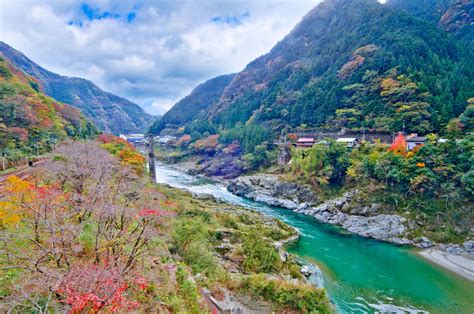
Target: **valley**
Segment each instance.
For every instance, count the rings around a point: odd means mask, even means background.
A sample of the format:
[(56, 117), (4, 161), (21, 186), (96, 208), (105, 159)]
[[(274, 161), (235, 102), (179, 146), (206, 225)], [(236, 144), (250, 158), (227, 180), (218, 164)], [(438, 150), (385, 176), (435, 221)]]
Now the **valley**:
[(174, 187), (190, 191), (196, 195), (211, 195), (217, 199), (246, 207), (272, 217), (276, 217), (299, 231), (300, 238), (286, 246), (288, 251), (310, 262), (316, 263), (321, 269), (323, 276), (323, 284), (331, 299), (336, 305), (339, 312), (371, 312), (426, 311), (436, 313), (443, 313), (455, 310), (461, 313), (468, 313), (473, 304), (470, 296), (474, 283), (428, 262), (416, 254), (416, 250), (395, 246), (350, 234), (339, 229), (281, 207), (275, 207), (233, 195), (221, 184), (205, 178), (190, 176), (166, 165), (157, 164), (157, 182), (168, 184)]
[(103, 1), (72, 2), (19, 0), (0, 4), (0, 312), (30, 313), (473, 313), (474, 277), (474, 3), (469, 0), (360, 0), (268, 1), (153, 2)]

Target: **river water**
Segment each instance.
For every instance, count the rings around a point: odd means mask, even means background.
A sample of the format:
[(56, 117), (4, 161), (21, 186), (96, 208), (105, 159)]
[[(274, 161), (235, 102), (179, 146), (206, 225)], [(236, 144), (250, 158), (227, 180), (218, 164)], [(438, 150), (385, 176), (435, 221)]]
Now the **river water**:
[(300, 233), (300, 239), (288, 245), (287, 250), (305, 260), (318, 265), (323, 273), (324, 286), (339, 312), (343, 313), (404, 312), (418, 313), (422, 312), (439, 313), (474, 313), (474, 283), (426, 261), (415, 253), (414, 249), (400, 247), (350, 234), (336, 227), (320, 223), (311, 217), (298, 214), (286, 209), (272, 207), (250, 200), (236, 196), (227, 191), (225, 187), (208, 179), (188, 175), (163, 164), (156, 164), (157, 181), (198, 194), (210, 194), (222, 201), (243, 206), (279, 219), (296, 228)]

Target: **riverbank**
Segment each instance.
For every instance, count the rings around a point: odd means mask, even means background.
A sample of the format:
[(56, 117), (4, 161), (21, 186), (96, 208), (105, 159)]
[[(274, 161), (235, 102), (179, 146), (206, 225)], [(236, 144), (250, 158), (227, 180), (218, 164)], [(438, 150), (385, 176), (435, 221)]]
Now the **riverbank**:
[(302, 186), (292, 182), (285, 182), (275, 175), (255, 175), (251, 176), (243, 176), (230, 181), (227, 188), (231, 193), (273, 206), (285, 208), (296, 212), (316, 218), (318, 221), (338, 226), (350, 232), (361, 236), (375, 239), (399, 245), (408, 245), (427, 250), (419, 253), (425, 258), (472, 281), (474, 277), (474, 241), (466, 241), (463, 245), (453, 244), (438, 244), (425, 237), (413, 237), (413, 234), (419, 234), (419, 225), (408, 218), (395, 213), (387, 213), (382, 210), (382, 204), (364, 204), (358, 201), (358, 190), (346, 192), (342, 196), (325, 201), (321, 201), (315, 193), (307, 186)]
[(364, 205), (359, 203), (357, 190), (349, 191), (340, 197), (324, 201), (308, 186), (282, 180), (276, 175), (254, 175), (252, 176), (243, 176), (230, 181), (226, 188), (232, 193), (273, 206), (285, 208), (295, 212), (311, 216), (322, 222), (338, 226), (350, 232), (366, 237), (401, 245), (408, 244), (424, 247), (433, 246), (429, 240), (424, 239), (417, 242), (408, 237), (416, 226), (413, 222), (406, 218), (396, 214), (382, 212), (380, 204), (374, 204)]
[[(322, 202), (309, 186), (302, 186), (292, 182), (280, 182), (279, 175), (266, 174), (264, 175), (255, 175), (241, 176), (232, 180), (212, 177), (212, 179), (227, 187), (230, 192), (237, 195), (273, 206), (285, 208), (301, 214), (311, 216), (322, 222), (338, 226), (354, 234), (387, 242), (397, 245), (410, 245), (427, 251), (421, 251), (423, 257), (439, 265), (464, 277), (472, 280), (474, 269), (470, 264), (474, 264), (474, 248), (468, 248), (464, 246), (449, 244), (438, 244), (425, 237), (411, 237), (419, 226), (413, 221), (397, 214), (380, 212), (381, 204), (358, 205), (357, 191), (350, 191), (339, 197)], [(170, 165), (175, 169), (192, 175), (196, 169), (195, 160), (190, 160), (186, 162)]]
[(464, 255), (458, 255), (450, 254), (446, 252), (436, 248), (429, 249), (425, 249), (417, 253), (427, 260), (434, 263), (459, 275), (472, 281), (474, 281), (474, 256)]
[(468, 313), (474, 306), (472, 295), (474, 282), (446, 271), (422, 258), (406, 247), (393, 245), (380, 241), (375, 241), (345, 232), (326, 223), (322, 223), (311, 217), (298, 214), (293, 211), (271, 206), (232, 194), (223, 185), (201, 177), (189, 175), (168, 165), (157, 163), (157, 182), (166, 184), (189, 191), (194, 195), (209, 195), (226, 203), (242, 206), (280, 220), (298, 230), (301, 236), (298, 240), (285, 245), (285, 250), (312, 264), (316, 264), (321, 268), (324, 287), (339, 312), (356, 312), (399, 311), (403, 308), (408, 312), (447, 312)]
[(207, 288), (212, 299), (224, 310), (235, 306), (253, 312), (270, 313), (277, 311), (290, 310), (300, 312), (312, 312), (320, 308), (322, 313), (332, 313), (332, 307), (322, 286), (317, 284), (321, 272), (318, 267), (307, 262), (302, 262), (293, 255), (283, 250), (284, 244), (297, 240), (299, 235), (296, 229), (275, 218), (244, 207), (223, 202), (209, 194), (195, 194), (166, 185), (159, 185), (155, 188), (169, 199), (173, 199), (174, 206), (177, 210), (177, 214), (173, 219), (172, 227), (168, 231), (172, 238), (169, 242), (170, 250), (176, 260), (180, 260), (192, 269), (198, 284)]

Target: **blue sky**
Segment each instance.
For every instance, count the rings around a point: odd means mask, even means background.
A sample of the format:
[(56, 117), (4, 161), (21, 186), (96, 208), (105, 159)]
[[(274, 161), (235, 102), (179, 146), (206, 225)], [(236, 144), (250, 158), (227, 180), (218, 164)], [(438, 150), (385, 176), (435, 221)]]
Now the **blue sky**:
[(238, 71), (255, 58), (269, 51), (278, 40), (282, 39), (307, 12), (321, 0), (174, 0), (161, 1), (143, 0), (136, 1), (128, 0), (115, 1), (109, 0), (87, 1), (19, 0), (0, 0), (0, 39), (24, 53), (33, 60), (48, 69), (63, 75), (82, 77), (91, 80), (104, 89), (134, 101), (151, 113), (163, 113), (200, 83), (215, 76)]

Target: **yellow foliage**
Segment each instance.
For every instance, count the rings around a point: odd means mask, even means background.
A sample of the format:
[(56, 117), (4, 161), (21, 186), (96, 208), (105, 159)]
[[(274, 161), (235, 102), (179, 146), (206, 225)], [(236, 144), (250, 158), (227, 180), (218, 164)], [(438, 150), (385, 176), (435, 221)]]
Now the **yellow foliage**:
[(0, 202), (0, 225), (13, 225), (18, 223), (21, 219), (21, 203), (32, 199), (32, 195), (31, 193), (32, 187), (31, 183), (20, 178), (16, 176), (11, 176), (7, 178), (5, 187), (3, 189), (6, 195), (5, 200)]
[(16, 212), (16, 208), (11, 202), (5, 201), (0, 201), (0, 226), (14, 225), (18, 223), (21, 219), (20, 215)]
[(5, 191), (7, 192), (11, 192), (22, 193), (30, 191), (32, 187), (32, 184), (16, 176), (9, 176), (6, 181), (7, 181), (7, 186), (6, 184)]

